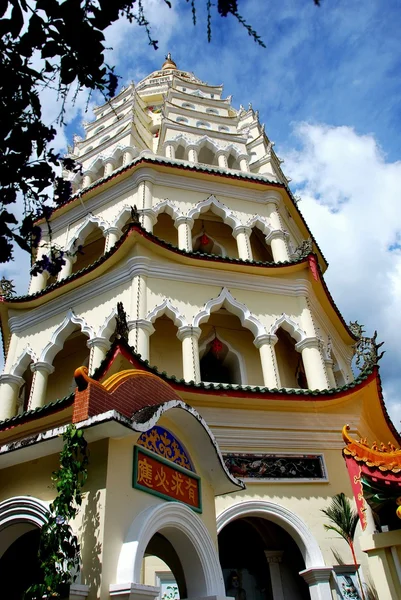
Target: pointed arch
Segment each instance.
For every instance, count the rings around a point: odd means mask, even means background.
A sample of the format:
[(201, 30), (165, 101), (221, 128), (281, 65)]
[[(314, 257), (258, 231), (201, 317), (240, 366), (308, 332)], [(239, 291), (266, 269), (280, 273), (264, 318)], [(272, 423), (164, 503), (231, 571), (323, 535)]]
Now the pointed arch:
[(46, 346), (41, 354), (40, 361), (52, 363), (56, 355), (62, 348), (66, 339), (74, 330), (76, 325), (78, 325), (83, 333), (89, 338), (94, 337), (93, 329), (89, 326), (83, 318), (78, 316), (70, 309), (62, 323), (57, 327), (53, 334), (50, 342)]
[(210, 314), (223, 306), (228, 309), (240, 319), (242, 326), (251, 331), (255, 337), (265, 334), (266, 332), (264, 327), (260, 321), (250, 313), (249, 309), (243, 304), (234, 298), (227, 288), (224, 287), (221, 291), (218, 297), (210, 300), (206, 303), (204, 308), (193, 318), (193, 326), (198, 327), (209, 318)]
[(171, 319), (176, 327), (181, 327), (188, 326), (188, 322), (181, 314), (176, 307), (173, 306), (170, 300), (166, 298), (162, 303), (156, 306), (153, 310), (149, 312), (146, 318), (147, 322), (154, 323), (160, 316), (167, 315)]
[(250, 218), (246, 224), (246, 225), (252, 229), (252, 228), (257, 227), (263, 234), (267, 236), (271, 233), (272, 229), (266, 218), (262, 216), (256, 215), (254, 215), (254, 216)]
[(102, 231), (103, 235), (105, 235), (105, 231), (111, 226), (107, 222), (102, 219), (91, 214), (88, 214), (82, 224), (78, 229), (68, 245), (67, 248), (68, 251), (72, 251), (79, 243), (83, 243), (86, 238), (95, 228), (95, 227), (99, 227)]
[(178, 217), (182, 216), (182, 214), (178, 209), (174, 202), (173, 202), (167, 198), (154, 205), (153, 209), (155, 216), (157, 216), (162, 213), (167, 213), (175, 222)]
[(116, 322), (117, 309), (117, 305), (113, 307), (113, 308), (100, 327), (98, 333), (96, 337), (100, 337), (105, 339), (110, 340), (110, 338), (113, 334), (115, 330)]
[[(211, 236), (208, 233), (207, 235), (211, 242), (213, 242), (213, 245), (210, 251), (206, 249), (207, 253), (219, 255), (223, 257), (227, 256), (227, 253), (225, 248)], [(198, 239), (204, 235), (203, 231), (200, 231), (198, 234), (193, 237), (192, 242), (192, 247), (194, 252), (198, 251), (200, 253), (200, 249), (196, 249), (196, 243)]]
[(11, 374), (17, 376), (22, 376), (29, 365), (31, 361), (36, 362), (38, 357), (29, 344), (28, 344), (13, 365), (10, 371)]
[(283, 313), (275, 322), (270, 329), (269, 334), (274, 335), (280, 327), (289, 333), (290, 335), (297, 343), (304, 340), (307, 337), (306, 334), (294, 320), (290, 318), (287, 314)]
[(117, 216), (113, 224), (113, 227), (117, 227), (118, 229), (122, 230), (123, 228), (131, 217), (132, 206), (125, 204), (120, 211)]
[(200, 360), (201, 360), (208, 345), (215, 337), (222, 342), (235, 357), (238, 361), (241, 382), (240, 385), (247, 385), (248, 382), (246, 369), (245, 362), (240, 352), (235, 349), (221, 334), (220, 331), (217, 335), (212, 331), (208, 337), (200, 344), (199, 349), (199, 356)]
[(187, 213), (187, 217), (194, 220), (202, 213), (210, 210), (222, 219), (224, 223), (228, 225), (233, 229), (238, 226), (241, 226), (241, 222), (239, 220), (226, 205), (219, 201), (214, 195), (210, 195), (208, 198), (198, 203)]
[(197, 140), (196, 144), (195, 144), (198, 150), (198, 152), (203, 148), (201, 147), (206, 147), (210, 150), (215, 153), (222, 149), (214, 140), (207, 135), (203, 135), (202, 137)]

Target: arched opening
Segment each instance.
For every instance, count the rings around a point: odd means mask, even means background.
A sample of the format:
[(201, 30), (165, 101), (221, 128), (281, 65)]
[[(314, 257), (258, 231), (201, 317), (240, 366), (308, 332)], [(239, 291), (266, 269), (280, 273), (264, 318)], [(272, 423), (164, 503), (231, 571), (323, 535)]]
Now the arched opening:
[(203, 146), (202, 146), (198, 153), (198, 162), (200, 163), (209, 165), (213, 166), (217, 166), (218, 162), (214, 152), (208, 147), (205, 145)]
[(238, 161), (235, 156), (232, 153), (228, 156), (227, 161), (227, 165), (229, 169), (240, 170), (240, 166)]
[(40, 529), (32, 524), (24, 523), (16, 523), (5, 528), (1, 533), (0, 556), (1, 589), (2, 597), (8, 600), (22, 600), (25, 592), (33, 583), (41, 583), (43, 575), (40, 566), (40, 562), (38, 558), (38, 553), (40, 537)]
[(257, 261), (266, 262), (274, 262), (273, 253), (272, 255), (271, 247), (266, 243), (265, 239), (265, 235), (255, 226), (252, 230), (250, 238), (250, 243), (252, 252), (253, 260)]
[(276, 332), (278, 340), (274, 347), (281, 385), (282, 387), (308, 389), (308, 387), (301, 353), (297, 352), (295, 348), (295, 342), (289, 333), (280, 327)]
[(33, 373), (30, 367), (34, 362), (31, 360), (22, 375), (23, 382), (19, 390), (17, 402), (17, 414), (20, 414), (28, 409), (29, 400), (32, 386), (33, 377)]
[(306, 567), (301, 552), (291, 535), (277, 524), (263, 518), (250, 516), (237, 519), (227, 524), (220, 532), (218, 538), (220, 564), (223, 572), (227, 596), (231, 596), (238, 600), (274, 600), (280, 598), (295, 600), (310, 600), (309, 587), (299, 574)]
[(72, 268), (72, 273), (76, 273), (90, 265), (97, 260), (104, 254), (105, 246), (105, 238), (102, 231), (99, 227), (95, 227), (85, 240), (80, 247), (80, 242), (76, 243), (75, 250), (77, 252), (75, 261)]
[(170, 375), (174, 375), (178, 378), (183, 378), (182, 355), (182, 344), (177, 337), (177, 328), (172, 321), (166, 314), (156, 319), (153, 325), (155, 331), (150, 337), (149, 361), (151, 365), (157, 366), (159, 371), (164, 371)]
[(78, 324), (73, 332), (66, 339), (61, 350), (56, 355), (53, 361), (54, 371), (48, 378), (46, 398), (46, 403), (63, 398), (75, 390), (76, 386), (74, 375), (75, 369), (81, 365), (88, 366), (89, 362), (89, 349), (87, 346), (87, 336), (80, 331)]
[(162, 213), (158, 215), (157, 221), (154, 227), (153, 231), (154, 235), (167, 242), (175, 246), (178, 246), (178, 232), (175, 226), (172, 217), (166, 213)]
[(211, 314), (207, 322), (201, 325), (202, 334), (199, 339), (201, 380), (218, 383), (226, 383), (244, 385), (263, 385), (263, 377), (260, 360), (260, 354), (253, 343), (254, 339), (253, 334), (242, 326), (240, 319), (225, 308), (221, 308)]
[[(200, 215), (195, 221), (192, 230), (192, 237), (194, 245), (194, 250), (198, 243), (198, 251), (204, 252), (208, 252), (209, 246), (217, 251), (219, 246), (225, 249), (225, 255), (234, 258), (238, 258), (238, 250), (236, 241), (232, 234), (232, 230), (230, 226), (224, 223), (223, 219), (209, 210)], [(207, 242), (202, 249), (202, 236), (204, 235), (214, 243)], [(222, 255), (222, 251), (215, 253)]]
[(185, 158), (185, 149), (183, 145), (180, 145), (176, 148), (175, 153), (175, 158), (180, 160), (184, 160)]
[(141, 574), (141, 583), (145, 585), (160, 587), (160, 600), (177, 600), (187, 597), (187, 588), (183, 569), (178, 555), (171, 542), (164, 536), (160, 533), (156, 533), (151, 539), (147, 545), (142, 563)]
[(225, 249), (212, 238), (204, 232), (200, 232), (193, 240), (193, 251), (208, 254), (212, 254), (220, 256), (226, 256)]

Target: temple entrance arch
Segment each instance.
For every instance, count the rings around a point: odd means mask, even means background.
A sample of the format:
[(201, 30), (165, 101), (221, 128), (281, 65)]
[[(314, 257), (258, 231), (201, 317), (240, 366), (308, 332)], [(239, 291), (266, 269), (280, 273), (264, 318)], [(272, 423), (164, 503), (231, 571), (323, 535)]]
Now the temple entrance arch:
[[(239, 590), (234, 596), (239, 600), (288, 600), (332, 600), (330, 585), (331, 567), (326, 567), (318, 544), (306, 525), (298, 516), (288, 509), (275, 503), (266, 501), (249, 501), (231, 506), (220, 514), (217, 519), (217, 526), (221, 564), (225, 578), (226, 596), (233, 596), (233, 589)], [(246, 538), (257, 547), (254, 553), (252, 568), (248, 568), (247, 564), (250, 554), (240, 553), (237, 558), (238, 566), (234, 565), (233, 537), (241, 535), (241, 545), (246, 547)], [(236, 579), (234, 587), (231, 580)]]
[[(138, 585), (141, 581), (141, 572), (143, 558), (155, 542), (155, 536), (162, 536), (164, 547), (167, 553), (164, 558), (160, 556), (166, 563), (171, 562), (172, 553), (171, 547), (179, 560), (179, 567), (171, 564), (171, 569), (174, 574), (179, 585), (186, 593), (186, 598), (197, 598), (211, 596), (225, 596), (223, 578), (216, 550), (208, 531), (199, 516), (191, 509), (185, 505), (177, 502), (170, 502), (152, 506), (137, 515), (132, 523), (120, 553), (117, 570), (117, 584), (124, 584), (131, 582)], [(159, 550), (162, 546), (158, 542), (157, 546)]]

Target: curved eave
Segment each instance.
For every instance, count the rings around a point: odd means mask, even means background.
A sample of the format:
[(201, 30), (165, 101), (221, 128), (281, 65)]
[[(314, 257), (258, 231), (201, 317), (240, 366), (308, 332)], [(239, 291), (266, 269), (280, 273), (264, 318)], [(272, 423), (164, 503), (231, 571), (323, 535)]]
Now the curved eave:
[[(189, 163), (185, 161), (175, 160), (159, 156), (140, 156), (127, 165), (115, 171), (107, 177), (99, 180), (81, 191), (75, 194), (66, 202), (52, 211), (51, 220), (73, 208), (84, 200), (88, 200), (130, 176), (139, 169), (149, 165), (159, 172), (166, 173), (177, 170), (181, 171), (180, 175), (192, 177), (195, 172), (198, 179), (210, 181), (214, 176), (228, 181), (228, 183), (235, 182), (236, 186), (262, 191), (266, 188), (274, 188), (285, 191), (290, 202), (285, 203), (291, 215), (299, 226), (301, 231), (305, 237), (311, 236), (319, 258), (319, 262), (323, 267), (323, 271), (327, 268), (328, 264), (319, 246), (313, 236), (295, 201), (291, 191), (287, 185), (269, 179), (264, 175), (254, 174), (237, 171), (230, 171), (216, 167)], [(37, 224), (44, 224), (44, 220), (39, 220)]]

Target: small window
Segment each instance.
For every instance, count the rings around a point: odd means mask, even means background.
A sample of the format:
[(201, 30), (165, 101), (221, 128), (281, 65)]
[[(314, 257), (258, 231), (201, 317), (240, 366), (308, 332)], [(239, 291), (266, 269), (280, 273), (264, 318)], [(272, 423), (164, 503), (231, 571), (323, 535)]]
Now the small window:
[(202, 121), (198, 121), (196, 124), (197, 127), (204, 128), (210, 128), (210, 124), (206, 122)]
[(86, 151), (87, 152), (91, 151), (93, 148), (93, 146), (89, 146)]
[(103, 125), (99, 127), (95, 130), (94, 134), (97, 134), (98, 133), (105, 128), (105, 125)]
[(211, 108), (207, 108), (206, 111), (206, 113), (214, 114), (218, 115), (220, 113), (215, 109)]
[(213, 93), (209, 96), (213, 99), (214, 98), (214, 94)]
[(184, 88), (183, 86), (182, 91), (184, 91), (185, 93), (186, 89), (185, 86)]
[(229, 128), (225, 126), (219, 126), (219, 131), (224, 131), (228, 132), (229, 130)]
[(105, 136), (105, 137), (101, 139), (100, 143), (102, 143), (106, 141), (110, 138), (110, 135), (109, 135)]
[(178, 122), (187, 123), (188, 123), (188, 119), (183, 117), (177, 117), (176, 121)]
[(193, 104), (186, 102), (182, 104), (182, 107), (186, 108), (195, 109), (195, 106)]

